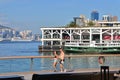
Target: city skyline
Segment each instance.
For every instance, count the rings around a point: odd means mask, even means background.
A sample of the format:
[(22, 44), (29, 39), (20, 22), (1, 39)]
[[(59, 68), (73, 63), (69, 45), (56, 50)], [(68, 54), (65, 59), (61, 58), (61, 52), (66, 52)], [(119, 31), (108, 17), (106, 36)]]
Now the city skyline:
[(86, 17), (90, 19), (91, 15), (90, 15), (93, 10), (95, 10), (99, 12), (99, 18), (101, 21), (102, 15), (104, 15), (105, 14), (118, 16), (119, 19), (120, 15), (120, 11), (119, 6), (120, 1), (119, 0), (115, 0), (113, 3), (113, 0), (106, 1), (104, 0), (97, 1), (95, 0), (90, 1), (82, 0), (68, 0), (70, 1), (64, 0), (60, 0), (58, 1), (54, 0), (48, 1), (50, 0), (0, 0), (0, 24), (13, 28), (19, 30), (32, 30), (33, 33), (40, 33), (40, 27), (60, 26), (66, 25), (67, 24), (74, 19), (72, 18), (75, 17), (80, 16), (80, 14), (82, 14), (86, 16)]

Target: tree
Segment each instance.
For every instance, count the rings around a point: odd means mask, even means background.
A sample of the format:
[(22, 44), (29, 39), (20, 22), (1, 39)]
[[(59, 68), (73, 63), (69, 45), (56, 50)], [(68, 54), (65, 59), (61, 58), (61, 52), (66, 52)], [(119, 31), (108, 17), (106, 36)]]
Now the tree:
[(89, 26), (94, 26), (96, 24), (92, 21), (90, 21), (86, 24)]
[(66, 26), (69, 27), (78, 27), (78, 25), (73, 21), (72, 21)]

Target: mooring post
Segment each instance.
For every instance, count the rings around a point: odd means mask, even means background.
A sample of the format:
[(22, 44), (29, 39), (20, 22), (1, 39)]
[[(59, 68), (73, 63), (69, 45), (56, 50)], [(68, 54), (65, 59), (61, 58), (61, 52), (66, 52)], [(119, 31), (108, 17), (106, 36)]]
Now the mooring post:
[(100, 69), (101, 75), (101, 80), (109, 80), (109, 66), (101, 66), (101, 71)]
[(31, 72), (33, 68), (33, 58), (31, 58), (30, 70)]
[(71, 63), (71, 57), (68, 57), (68, 70), (72, 71), (70, 70), (72, 70)]

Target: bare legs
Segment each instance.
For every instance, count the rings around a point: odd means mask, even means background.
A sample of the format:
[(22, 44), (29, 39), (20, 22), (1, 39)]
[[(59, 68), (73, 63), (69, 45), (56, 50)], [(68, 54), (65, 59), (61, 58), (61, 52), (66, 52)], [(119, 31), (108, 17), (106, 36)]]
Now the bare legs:
[(53, 64), (54, 72), (58, 71), (57, 70), (56, 68), (57, 62), (54, 62)]
[(63, 72), (64, 71), (64, 67), (62, 63), (60, 63), (60, 71)]

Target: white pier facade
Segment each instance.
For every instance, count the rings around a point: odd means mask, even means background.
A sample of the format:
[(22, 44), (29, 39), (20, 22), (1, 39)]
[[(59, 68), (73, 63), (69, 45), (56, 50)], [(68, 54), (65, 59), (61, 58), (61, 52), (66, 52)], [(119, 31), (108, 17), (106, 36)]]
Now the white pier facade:
[[(120, 27), (85, 27), (81, 28), (41, 28), (42, 34), (42, 39), (41, 37), (42, 45), (62, 45), (66, 43), (67, 42), (76, 42), (76, 41), (78, 42), (79, 40), (79, 43), (89, 43), (89, 47), (92, 46), (92, 47), (96, 45), (93, 44), (111, 44), (113, 46), (120, 45), (119, 42), (120, 44)], [(113, 45), (112, 44), (112, 43), (117, 43)]]

